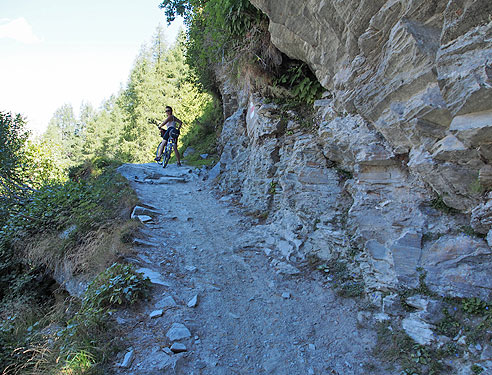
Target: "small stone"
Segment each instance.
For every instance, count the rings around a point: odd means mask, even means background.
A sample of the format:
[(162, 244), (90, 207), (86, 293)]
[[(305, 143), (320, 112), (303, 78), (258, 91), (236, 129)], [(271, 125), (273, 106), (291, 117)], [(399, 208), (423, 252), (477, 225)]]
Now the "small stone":
[(382, 313), (377, 313), (374, 315), (374, 319), (378, 322), (385, 322), (391, 320), (390, 316), (388, 314)]
[(308, 346), (310, 351), (315, 351), (316, 349), (315, 345), (313, 344), (309, 344)]
[(151, 217), (147, 215), (137, 215), (137, 218), (143, 223), (147, 223), (151, 221), (152, 221), (152, 217)]
[(400, 313), (402, 309), (398, 294), (391, 294), (382, 298), (382, 312), (391, 315), (396, 315)]
[(482, 353), (481, 354), (480, 358), (482, 361), (487, 360), (491, 360), (492, 358), (492, 346), (488, 344), (486, 344), (484, 348)]
[(291, 298), (291, 294), (289, 292), (286, 292), (282, 293), (282, 298), (286, 299), (290, 299)]
[(276, 264), (275, 267), (277, 269), (277, 273), (280, 274), (295, 276), (300, 274), (300, 271), (295, 267), (287, 263), (283, 262), (280, 262)]
[(168, 347), (164, 347), (166, 348), (163, 348), (163, 350), (166, 354), (171, 355), (173, 354), (172, 350)]
[(428, 300), (419, 295), (415, 295), (410, 297), (406, 299), (406, 303), (412, 307), (413, 307), (419, 310), (426, 310), (428, 304)]
[(163, 314), (163, 310), (156, 310), (152, 312), (151, 312), (149, 316), (151, 317), (149, 318), (154, 318), (161, 317)]
[(173, 324), (170, 330), (166, 333), (166, 338), (167, 336), (170, 341), (176, 341), (187, 338), (191, 337), (191, 333), (190, 332), (183, 324), (179, 323), (173, 323)]
[(432, 330), (432, 326), (426, 322), (420, 319), (419, 315), (414, 313), (415, 314), (410, 314), (410, 316), (402, 320), (402, 326), (406, 333), (414, 340), (418, 343), (422, 345), (428, 345), (436, 339), (434, 335)]
[(370, 312), (364, 311), (359, 311), (357, 315), (357, 321), (360, 326), (364, 328), (368, 327), (370, 325), (371, 321), (372, 315)]
[(172, 351), (171, 354), (163, 353), (156, 353), (154, 356), (155, 360), (152, 362), (156, 365), (153, 367), (157, 370), (162, 371), (170, 367), (170, 365), (171, 367), (173, 362), (170, 356), (171, 355), (172, 355)]
[(124, 368), (129, 368), (134, 359), (135, 355), (134, 356), (134, 351), (132, 348), (130, 351), (126, 353), (122, 363), (119, 366), (119, 367)]
[(165, 309), (170, 308), (178, 306), (172, 296), (167, 296), (155, 304), (157, 305), (154, 306), (158, 309)]
[(230, 312), (227, 314), (234, 319), (240, 319), (240, 316)]
[(171, 286), (168, 282), (164, 281), (161, 274), (157, 272), (147, 268), (140, 268), (135, 271), (138, 273), (142, 273), (144, 277), (146, 277), (150, 279), (151, 283), (156, 284), (157, 284), (169, 287)]
[(191, 308), (193, 308), (197, 306), (198, 300), (198, 295), (196, 295), (188, 302), (187, 306)]
[(466, 336), (461, 336), (457, 341), (458, 344), (461, 345), (466, 345)]
[(190, 272), (193, 272), (197, 271), (197, 267), (193, 266), (185, 266), (185, 269)]
[(173, 353), (179, 353), (187, 351), (186, 346), (183, 344), (178, 342), (174, 342), (176, 343), (173, 343), (170, 349)]
[(64, 240), (69, 238), (70, 234), (76, 230), (77, 228), (77, 226), (73, 224), (74, 225), (72, 225), (59, 235), (59, 238)]

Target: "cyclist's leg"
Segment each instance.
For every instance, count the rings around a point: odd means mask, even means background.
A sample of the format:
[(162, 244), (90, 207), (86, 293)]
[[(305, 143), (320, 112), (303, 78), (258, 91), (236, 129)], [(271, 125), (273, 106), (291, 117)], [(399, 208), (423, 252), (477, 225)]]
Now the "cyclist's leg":
[(177, 165), (181, 165), (180, 159), (180, 155), (177, 147), (177, 140), (176, 140), (173, 145), (175, 153), (177, 160)]
[(165, 146), (166, 141), (164, 140), (162, 140), (157, 149), (157, 151), (155, 160), (158, 161), (161, 159), (163, 150)]
[(156, 156), (156, 160), (160, 160), (161, 157), (164, 149), (167, 143), (167, 141), (169, 137), (169, 130), (168, 128), (163, 136), (163, 140), (161, 143), (160, 147), (158, 151), (158, 155)]
[(161, 159), (164, 146), (164, 139), (159, 145), (157, 149), (155, 161), (160, 161), (160, 159)]

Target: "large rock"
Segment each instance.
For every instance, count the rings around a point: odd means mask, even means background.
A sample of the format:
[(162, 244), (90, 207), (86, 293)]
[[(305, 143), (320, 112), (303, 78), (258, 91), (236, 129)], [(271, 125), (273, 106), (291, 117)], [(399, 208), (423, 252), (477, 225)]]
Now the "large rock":
[(426, 277), (425, 281), (429, 288), (440, 295), (449, 295), (457, 297), (477, 296), (485, 300), (490, 298), (492, 291), (492, 270), (490, 266), (492, 259), (492, 252), (490, 248), (484, 240), (475, 238), (466, 235), (456, 236), (444, 236), (423, 251), (422, 262), (422, 266), (426, 273)]
[[(490, 131), (490, 113), (492, 109), (492, 68), (489, 60), (492, 53), (490, 13), (492, 6), (488, 0), (468, 0), (463, 2), (443, 0), (428, 2), (414, 0), (390, 1), (323, 1), (309, 0), (302, 3), (296, 1), (250, 0), (253, 4), (262, 10), (270, 19), (269, 29), (273, 43), (288, 56), (307, 62), (325, 88), (332, 91), (334, 106), (338, 113), (351, 114), (349, 118), (361, 117), (371, 122), (372, 136), (381, 134), (392, 148), (383, 150), (389, 154), (410, 154), (411, 169), (441, 195), (449, 206), (469, 213), (476, 205), (478, 198), (470, 188), (470, 181), (476, 180), (484, 161), (492, 157), (492, 135)], [(349, 164), (358, 147), (347, 150), (346, 144), (334, 142), (325, 149), (337, 159), (344, 150), (349, 152), (342, 156), (343, 164)], [(435, 154), (429, 151), (433, 145), (453, 133), (464, 146), (453, 149), (447, 141), (444, 149), (438, 147)], [(351, 124), (341, 116), (340, 123)]]
[[(485, 234), (492, 244), (492, 207), (482, 194), (492, 186), (492, 103), (490, 91), (492, 86), (491, 43), (492, 24), (488, 18), (492, 5), (487, 0), (440, 0), (429, 2), (418, 0), (338, 1), (250, 0), (270, 18), (269, 28), (273, 43), (289, 57), (306, 61), (328, 92), (314, 105), (318, 109), (315, 129), (305, 128), (304, 119), (264, 100), (256, 93), (235, 87), (222, 75), (221, 89), (233, 104), (223, 112), (227, 115), (219, 142), (221, 152), (220, 173), (216, 180), (220, 188), (239, 194), (242, 205), (268, 219), (266, 229), (267, 246), (272, 256), (291, 262), (311, 256), (327, 260), (352, 256), (351, 266), (359, 265), (367, 289), (384, 291), (418, 286), (422, 269), (427, 272), (426, 280), (430, 288), (441, 294), (487, 297), (489, 291), (490, 248), (484, 240), (460, 235), (461, 228), (472, 226), (475, 231)], [(452, 213), (448, 207), (461, 211)]]
[(479, 205), (472, 211), (471, 226), (477, 233), (486, 234), (492, 229), (492, 196), (489, 194), (488, 200)]

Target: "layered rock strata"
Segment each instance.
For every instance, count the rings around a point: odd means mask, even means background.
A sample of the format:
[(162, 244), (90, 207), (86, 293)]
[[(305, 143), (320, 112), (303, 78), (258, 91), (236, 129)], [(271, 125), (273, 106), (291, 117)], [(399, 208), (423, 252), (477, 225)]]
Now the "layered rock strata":
[(255, 95), (239, 91), (235, 95), (226, 80), (222, 89), (235, 105), (225, 112), (232, 115), (225, 122), (220, 142), (222, 150), (220, 184), (221, 188), (241, 194), (241, 203), (260, 213), (268, 212), (272, 235), (264, 242), (287, 260), (303, 259), (312, 255), (329, 260), (354, 255), (368, 290), (386, 291), (401, 287), (416, 287), (424, 273), (430, 289), (442, 295), (490, 297), (492, 289), (491, 249), (492, 239), (491, 200), (484, 194), (492, 185), (492, 3), (486, 0), (386, 1), (298, 1), (250, 0), (270, 18), (269, 30), (274, 44), (288, 56), (307, 62), (327, 91), (324, 99), (317, 102), (318, 120), (314, 131), (306, 131), (302, 120)]

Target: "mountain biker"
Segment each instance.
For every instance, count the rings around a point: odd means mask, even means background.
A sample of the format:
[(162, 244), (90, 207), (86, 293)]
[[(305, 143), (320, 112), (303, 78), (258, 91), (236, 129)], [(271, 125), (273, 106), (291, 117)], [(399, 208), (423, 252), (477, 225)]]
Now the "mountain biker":
[[(177, 165), (181, 166), (180, 160), (180, 156), (177, 147), (177, 141), (179, 134), (179, 130), (183, 122), (173, 115), (171, 106), (166, 106), (166, 113), (168, 117), (157, 127), (160, 129), (163, 140), (159, 148), (155, 161), (160, 161), (164, 149), (168, 141), (170, 135), (177, 140), (176, 141), (174, 144), (174, 149), (177, 160)], [(163, 127), (167, 126), (165, 133)]]

